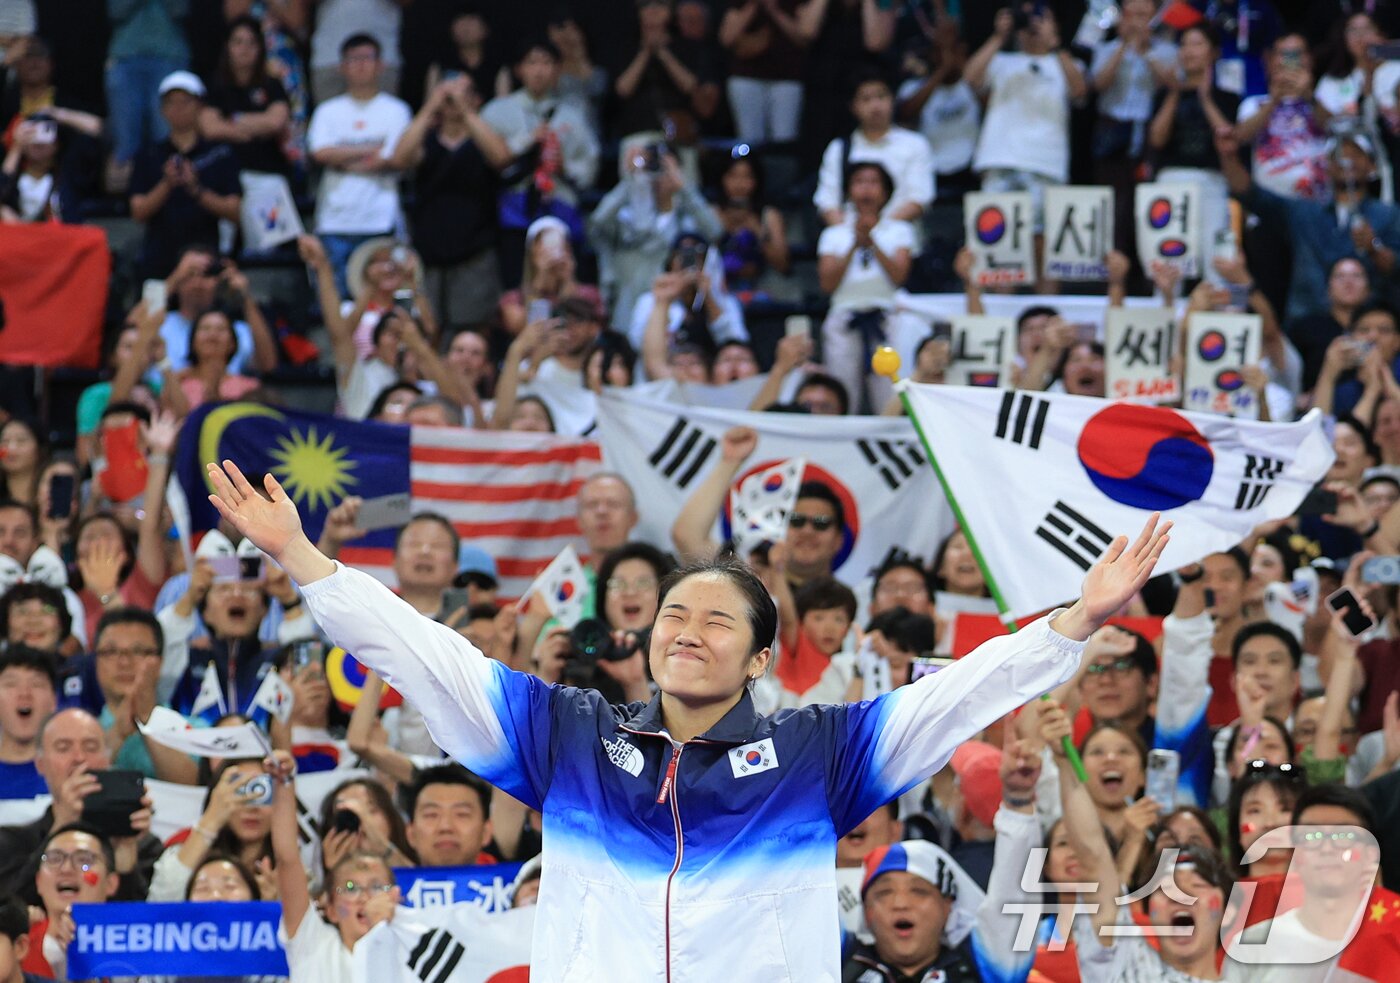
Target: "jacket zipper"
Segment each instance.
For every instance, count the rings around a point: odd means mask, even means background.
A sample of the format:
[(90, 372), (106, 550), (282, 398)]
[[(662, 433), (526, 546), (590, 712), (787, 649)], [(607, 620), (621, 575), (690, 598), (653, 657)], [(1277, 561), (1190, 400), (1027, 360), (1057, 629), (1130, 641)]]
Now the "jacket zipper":
[[(668, 762), (664, 778), (656, 800), (658, 804), (670, 803), (676, 841), (675, 858), (666, 883), (664, 926), (666, 940), (665, 944), (666, 976), (667, 983), (671, 981), (671, 929), (670, 922), (672, 885), (683, 859), (683, 829), (680, 818), (678, 801), (674, 787), (679, 758), (685, 746), (691, 743), (702, 744), (720, 744), (724, 742), (696, 738), (684, 743), (672, 743), (672, 754)], [(623, 726), (619, 730), (639, 736), (650, 737), (662, 737), (670, 740), (669, 734), (636, 730)]]
[(679, 813), (678, 800), (673, 789), (679, 758), (684, 748), (684, 744), (675, 744), (657, 800), (658, 803), (665, 803), (669, 800), (673, 819), (676, 842), (675, 859), (666, 883), (665, 912), (665, 950), (667, 983), (671, 981), (671, 894), (674, 879), (681, 865), (683, 856), (683, 831)]

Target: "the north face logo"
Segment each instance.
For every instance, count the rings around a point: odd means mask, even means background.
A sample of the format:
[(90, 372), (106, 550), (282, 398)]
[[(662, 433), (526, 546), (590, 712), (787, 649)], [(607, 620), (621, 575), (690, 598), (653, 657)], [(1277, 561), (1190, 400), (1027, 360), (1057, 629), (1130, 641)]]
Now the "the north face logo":
[(621, 738), (617, 738), (611, 741), (602, 738), (602, 744), (611, 762), (634, 777), (639, 776), (643, 766), (643, 756), (639, 749)]

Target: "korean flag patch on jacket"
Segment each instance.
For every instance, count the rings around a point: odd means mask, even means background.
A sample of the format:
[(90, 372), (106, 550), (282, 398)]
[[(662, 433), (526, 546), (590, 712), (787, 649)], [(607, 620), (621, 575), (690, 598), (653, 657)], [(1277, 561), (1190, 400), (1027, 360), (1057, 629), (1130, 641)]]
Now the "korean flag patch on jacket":
[(779, 763), (771, 740), (763, 740), (731, 749), (728, 753), (732, 771), (735, 778), (740, 778), (777, 768)]

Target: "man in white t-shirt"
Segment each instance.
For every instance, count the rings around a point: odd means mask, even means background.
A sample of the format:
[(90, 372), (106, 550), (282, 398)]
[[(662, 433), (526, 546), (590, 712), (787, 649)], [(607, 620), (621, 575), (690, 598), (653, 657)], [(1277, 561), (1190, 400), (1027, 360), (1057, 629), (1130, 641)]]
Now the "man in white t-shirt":
[(347, 38), (358, 33), (368, 34), (378, 42), (383, 63), (382, 85), (390, 93), (398, 91), (400, 61), (399, 57), (402, 8), (409, 5), (401, 0), (315, 0), (315, 25), (310, 44), (310, 61), (312, 92), (317, 103), (322, 103), (347, 91), (347, 83), (340, 70), (342, 44)]
[(392, 233), (401, 222), (397, 172), (391, 161), (397, 141), (412, 119), (407, 104), (380, 90), (381, 45), (370, 34), (353, 34), (342, 43), (340, 70), (347, 84), (347, 93), (321, 103), (312, 115), (308, 132), (308, 144), (313, 160), (323, 168), (316, 207), (316, 229), (328, 254), (340, 293), (346, 294), (345, 265), (355, 247), (370, 238)]
[(883, 218), (915, 222), (935, 197), (933, 153), (928, 141), (922, 134), (893, 125), (894, 95), (886, 79), (875, 70), (864, 70), (856, 75), (852, 89), (851, 109), (858, 125), (851, 135), (833, 140), (825, 150), (820, 167), (818, 185), (813, 200), (828, 227), (845, 220), (844, 189), (846, 173), (853, 163), (870, 161), (879, 163), (894, 181), (894, 191), (883, 212)]
[(930, 144), (938, 192), (943, 201), (949, 200), (950, 190), (960, 194), (969, 187), (970, 170), (980, 131), (982, 110), (977, 95), (963, 77), (966, 52), (951, 19), (940, 19), (929, 54), (927, 76), (908, 80), (899, 87), (897, 113), (900, 121), (921, 133)]
[[(1029, 191), (1034, 195), (1037, 216), (1041, 210), (1045, 185), (1066, 183), (1069, 176), (1069, 126), (1071, 103), (1086, 96), (1087, 87), (1081, 67), (1061, 45), (1058, 25), (1049, 9), (1037, 13), (1033, 4), (1024, 2), (1017, 14), (1006, 8), (997, 14), (992, 35), (968, 62), (963, 76), (973, 88), (989, 95), (973, 167), (981, 174), (983, 191)], [(1017, 51), (1003, 51), (1014, 30)]]

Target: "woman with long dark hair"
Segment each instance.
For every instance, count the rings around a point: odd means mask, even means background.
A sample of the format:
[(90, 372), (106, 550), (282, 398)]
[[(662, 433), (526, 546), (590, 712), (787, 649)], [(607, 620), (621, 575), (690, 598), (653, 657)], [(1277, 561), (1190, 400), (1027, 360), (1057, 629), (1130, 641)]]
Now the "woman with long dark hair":
[(268, 74), (268, 50), (260, 23), (252, 16), (240, 16), (229, 22), (216, 77), (200, 114), (200, 129), (205, 138), (231, 144), (241, 170), (285, 174), (291, 170), (283, 147), (291, 115), (288, 93), (280, 82)]
[[(593, 691), (550, 685), (486, 657), (455, 631), (422, 617), (371, 577), (328, 560), (305, 535), (294, 503), (270, 474), (263, 499), (231, 461), (208, 465), (219, 514), (289, 572), (322, 629), (422, 709), (434, 742), (482, 777), (543, 815), (545, 849), (532, 968), (543, 979), (619, 978), (617, 953), (629, 952), (625, 978), (720, 979), (742, 965), (748, 978), (771, 980), (835, 979), (839, 960), (834, 866), (837, 840), (883, 804), (932, 774), (960, 743), (1023, 703), (1072, 677), (1088, 636), (1146, 583), (1168, 538), (1155, 514), (1132, 544), (1120, 536), (1085, 578), (1081, 599), (1013, 635), (995, 639), (953, 665), (867, 703), (819, 706), (764, 717), (756, 712), (749, 688), (768, 670), (777, 627), (777, 613), (766, 588), (748, 567), (731, 560), (698, 565), (672, 573), (662, 582), (647, 657), (659, 693), (650, 703), (610, 706)], [(735, 932), (735, 916), (746, 919), (746, 932)]]

